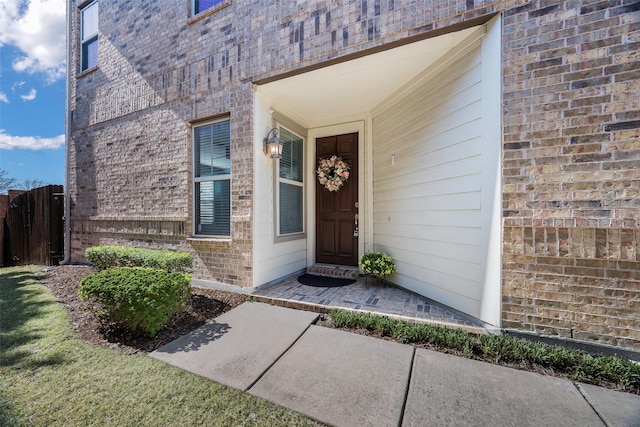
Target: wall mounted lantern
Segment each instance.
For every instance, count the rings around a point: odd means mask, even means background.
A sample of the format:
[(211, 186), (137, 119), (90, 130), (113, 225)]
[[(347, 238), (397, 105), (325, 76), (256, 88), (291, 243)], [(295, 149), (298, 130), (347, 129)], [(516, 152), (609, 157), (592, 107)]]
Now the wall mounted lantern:
[(264, 150), (265, 154), (268, 154), (270, 158), (275, 159), (279, 159), (282, 155), (283, 145), (278, 136), (278, 128), (273, 128), (268, 132), (267, 137), (263, 140), (264, 146)]

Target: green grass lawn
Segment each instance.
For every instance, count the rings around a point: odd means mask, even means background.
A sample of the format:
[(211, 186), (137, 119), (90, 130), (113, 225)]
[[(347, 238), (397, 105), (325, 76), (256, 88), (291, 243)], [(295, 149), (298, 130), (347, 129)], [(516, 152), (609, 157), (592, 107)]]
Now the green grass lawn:
[(121, 355), (117, 350), (89, 345), (78, 339), (70, 327), (64, 307), (59, 304), (47, 289), (33, 279), (33, 270), (22, 268), (0, 269), (0, 426), (82, 426), (93, 425), (108, 426), (247, 425), (318, 425), (306, 417), (240, 391), (226, 387), (172, 367), (143, 355)]

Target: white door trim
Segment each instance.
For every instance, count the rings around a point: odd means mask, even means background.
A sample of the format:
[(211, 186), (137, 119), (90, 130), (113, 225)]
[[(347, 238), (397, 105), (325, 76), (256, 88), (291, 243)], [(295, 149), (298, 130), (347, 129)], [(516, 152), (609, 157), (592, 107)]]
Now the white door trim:
[(315, 146), (316, 138), (351, 133), (358, 133), (358, 140), (359, 160), (358, 164), (359, 174), (358, 178), (359, 188), (358, 193), (360, 228), (361, 232), (358, 241), (358, 260), (363, 252), (365, 245), (365, 240), (370, 233), (362, 232), (369, 224), (363, 222), (369, 212), (368, 205), (373, 198), (367, 196), (372, 184), (368, 181), (369, 169), (367, 163), (371, 157), (367, 147), (371, 144), (366, 143), (369, 139), (366, 134), (365, 119), (356, 121), (337, 124), (308, 129), (307, 152), (307, 162), (310, 167), (306, 168), (307, 174), (306, 178), (308, 183), (307, 216), (308, 231), (307, 236), (307, 266), (312, 266), (315, 262), (316, 256), (315, 251), (316, 233), (315, 229), (316, 219), (315, 203), (316, 197), (315, 187), (317, 159)]

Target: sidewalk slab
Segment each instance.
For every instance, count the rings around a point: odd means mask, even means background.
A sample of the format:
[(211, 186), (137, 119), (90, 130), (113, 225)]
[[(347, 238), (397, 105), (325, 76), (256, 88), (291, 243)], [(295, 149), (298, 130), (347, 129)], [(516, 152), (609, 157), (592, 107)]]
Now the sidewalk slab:
[(312, 325), (296, 343), (248, 392), (309, 416), (324, 423), (337, 426), (384, 426), (399, 425), (410, 374), (412, 359), (414, 351), (413, 347), (333, 329)]
[(640, 426), (640, 396), (638, 395), (610, 390), (597, 386), (587, 384), (579, 383), (578, 386), (586, 399), (607, 423), (608, 426), (617, 427), (635, 427)]
[(318, 314), (257, 303), (244, 303), (198, 329), (152, 352), (149, 356), (228, 386), (245, 390), (253, 384), (304, 332), (317, 318)]
[(571, 426), (604, 426), (603, 422), (593, 410), (575, 386), (568, 380), (546, 376), (417, 348), (403, 423), (403, 426), (441, 425), (446, 426), (550, 426), (554, 425)]

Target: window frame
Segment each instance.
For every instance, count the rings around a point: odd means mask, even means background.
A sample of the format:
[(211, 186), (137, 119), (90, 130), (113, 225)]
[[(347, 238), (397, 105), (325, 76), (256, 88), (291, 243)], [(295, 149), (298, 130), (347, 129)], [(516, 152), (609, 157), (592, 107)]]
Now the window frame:
[[(191, 236), (197, 239), (220, 240), (230, 240), (232, 233), (231, 221), (232, 203), (232, 170), (233, 168), (231, 160), (232, 155), (231, 150), (231, 120), (229, 115), (191, 124), (192, 170), (191, 176), (192, 180), (191, 190), (192, 192), (192, 225)], [(218, 181), (229, 181), (229, 234), (225, 235), (219, 234), (208, 234), (198, 233), (197, 226), (198, 222), (197, 213), (197, 196), (196, 192), (197, 184), (204, 182), (215, 182)], [(198, 159), (196, 159), (196, 139), (195, 134), (197, 128), (223, 122), (227, 122), (229, 126), (229, 138), (228, 143), (230, 164), (228, 174), (224, 174), (201, 177), (197, 177), (198, 165)]]
[[(97, 56), (95, 64), (91, 66), (87, 63), (86, 67), (84, 66), (86, 58), (85, 55), (85, 46), (86, 46), (93, 42), (98, 43), (99, 37), (99, 0), (94, 0), (84, 5), (79, 8), (80, 16), (80, 56), (79, 54), (80, 60), (79, 64), (80, 66), (80, 74), (97, 68), (99, 61), (99, 53)], [(84, 13), (90, 8), (95, 6), (97, 11), (96, 16), (96, 31), (87, 36), (84, 32), (85, 24), (85, 20)]]
[[(279, 122), (275, 123), (281, 137), (281, 130), (284, 129), (288, 132), (299, 138), (302, 150), (302, 161), (301, 182), (285, 178), (280, 177), (280, 159), (274, 163), (274, 208), (275, 242), (281, 242), (306, 238), (306, 218), (307, 212), (306, 199), (307, 195), (306, 174), (306, 164), (305, 160), (306, 150), (306, 132), (299, 132)], [(301, 202), (302, 210), (301, 214), (302, 224), (302, 231), (298, 231), (289, 233), (281, 233), (280, 196), (280, 184), (282, 183), (299, 187), (302, 189), (302, 198)]]
[(231, 4), (231, 0), (221, 0), (219, 3), (199, 12), (196, 12), (196, 2), (200, 0), (189, 0), (188, 5), (188, 13), (190, 20), (190, 24), (223, 9)]

